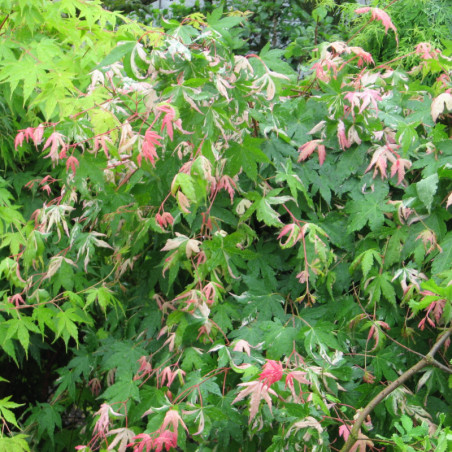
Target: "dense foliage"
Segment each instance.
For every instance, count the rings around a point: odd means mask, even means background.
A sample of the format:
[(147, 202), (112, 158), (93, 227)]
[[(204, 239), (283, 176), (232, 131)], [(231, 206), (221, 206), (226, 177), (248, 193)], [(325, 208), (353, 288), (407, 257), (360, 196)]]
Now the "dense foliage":
[[(0, 59), (2, 145), (0, 287), (0, 331), (2, 382), (0, 450), (135, 450), (268, 450), (449, 450), (452, 443), (450, 353), (452, 286), (452, 234), (451, 45), (440, 51), (426, 41), (410, 48), (411, 67), (403, 69), (404, 59), (377, 65), (366, 49), (341, 41), (319, 43), (310, 56), (309, 71), (302, 77), (283, 59), (284, 51), (266, 45), (257, 53), (241, 54), (244, 16), (216, 9), (210, 14), (193, 14), (181, 22), (168, 20), (161, 29), (143, 25), (102, 9), (99, 1), (0, 0), (3, 44)], [(384, 9), (357, 7), (354, 13), (395, 40), (403, 38)]]

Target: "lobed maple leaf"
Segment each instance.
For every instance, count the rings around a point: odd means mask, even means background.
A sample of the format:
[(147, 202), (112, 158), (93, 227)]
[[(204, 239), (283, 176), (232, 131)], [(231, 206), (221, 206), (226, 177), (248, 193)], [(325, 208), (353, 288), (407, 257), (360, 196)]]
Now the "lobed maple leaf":
[(445, 92), (433, 99), (431, 106), (431, 115), (434, 122), (436, 122), (437, 118), (441, 114), (446, 110), (452, 110), (452, 94), (448, 92)]
[(156, 447), (155, 452), (161, 452), (164, 446), (167, 452), (172, 448), (177, 448), (177, 433), (171, 432), (170, 430), (166, 430), (161, 432), (158, 437), (154, 439), (153, 445)]
[(349, 92), (343, 97), (351, 103), (352, 116), (355, 117), (354, 107), (358, 107), (359, 111), (357, 112), (360, 114), (370, 105), (372, 105), (377, 113), (378, 111), (378, 106), (377, 101), (383, 100), (380, 94), (377, 90), (366, 88), (362, 92), (358, 91), (353, 92)]
[(143, 157), (151, 163), (154, 168), (155, 166), (155, 161), (158, 157), (156, 150), (156, 145), (160, 146), (163, 144), (158, 140), (164, 139), (149, 127), (145, 133), (144, 140), (141, 149), (141, 153), (138, 155), (137, 160), (140, 167), (141, 163)]
[(437, 57), (436, 51), (431, 49), (433, 48), (432, 47), (430, 43), (426, 42), (420, 42), (415, 48), (415, 52), (418, 56), (419, 54), (422, 59), (436, 59)]
[(96, 154), (100, 147), (102, 148), (107, 159), (111, 157), (108, 150), (107, 141), (111, 143), (112, 141), (110, 137), (103, 134), (101, 135), (99, 135), (94, 138), (94, 145), (93, 152)]
[[(393, 163), (396, 163), (397, 159), (392, 153), (392, 149), (395, 145), (378, 146), (373, 155), (370, 163), (366, 169), (365, 174), (373, 168), (374, 168), (373, 178), (375, 178), (377, 174), (377, 171), (379, 171), (382, 179), (387, 177), (386, 171), (387, 167), (387, 160), (389, 160)], [(400, 164), (399, 164), (394, 172), (401, 171), (399, 170)]]
[(99, 417), (95, 424), (93, 431), (95, 433), (102, 437), (106, 437), (105, 436), (109, 430), (110, 420), (109, 418), (110, 414), (116, 416), (123, 416), (122, 414), (115, 412), (109, 404), (103, 403), (100, 408), (94, 415), (99, 415)]
[(76, 173), (76, 167), (80, 166), (79, 165), (78, 159), (76, 157), (72, 156), (69, 156), (66, 162), (66, 168), (68, 172), (70, 168), (75, 176)]
[(405, 171), (410, 168), (411, 168), (412, 164), (411, 161), (405, 159), (399, 158), (397, 158), (393, 163), (391, 169), (391, 177), (393, 177), (396, 173), (397, 175), (397, 185), (399, 185), (403, 180), (405, 176)]
[(380, 332), (381, 334), (380, 328), (388, 329), (389, 331), (390, 327), (386, 322), (382, 321), (375, 321), (372, 325), (370, 329), (368, 334), (367, 341), (368, 341), (372, 338), (374, 339), (375, 343), (374, 347), (369, 351), (373, 351), (377, 348), (380, 341)]
[[(150, 452), (154, 445), (154, 439), (150, 435), (145, 433), (140, 433), (142, 434), (137, 435), (132, 438), (134, 442), (127, 445), (127, 447), (134, 447), (133, 452), (143, 452), (143, 451), (146, 446), (146, 452)], [(136, 444), (135, 440), (143, 440), (137, 443)]]
[(342, 150), (345, 150), (351, 146), (351, 144), (346, 135), (345, 125), (344, 124), (342, 120), (339, 120), (337, 130), (337, 135), (339, 143), (340, 146)]
[(271, 412), (272, 409), (272, 402), (270, 396), (271, 395), (277, 396), (276, 392), (273, 390), (266, 384), (260, 381), (252, 381), (250, 382), (242, 383), (237, 386), (242, 386), (246, 389), (241, 390), (236, 397), (232, 402), (233, 404), (243, 399), (249, 395), (251, 395), (250, 402), (250, 406), (249, 423), (251, 423), (252, 419), (256, 416), (261, 400), (265, 400)]
[(259, 374), (259, 380), (263, 382), (265, 385), (270, 386), (281, 379), (283, 374), (283, 370), (281, 362), (272, 360), (267, 360), (263, 367), (263, 371)]
[[(135, 433), (131, 430), (127, 428), (123, 427), (109, 431), (107, 435), (108, 436), (116, 435), (112, 442), (109, 445), (108, 450), (112, 450), (118, 447), (117, 452), (125, 452), (131, 441), (136, 438)], [(140, 452), (138, 448), (138, 452)]]
[(295, 245), (297, 241), (301, 238), (300, 233), (300, 229), (298, 225), (294, 223), (289, 224), (284, 226), (276, 239), (280, 240), (286, 235), (288, 236), (284, 242), (280, 241), (280, 246), (283, 248), (291, 247)]
[(388, 14), (384, 11), (378, 8), (365, 7), (361, 8), (355, 9), (355, 13), (360, 14), (366, 13), (370, 11), (371, 13), (371, 21), (376, 20), (381, 21), (385, 29), (385, 34), (387, 34), (388, 30), (391, 29), (394, 31), (397, 43), (398, 43), (397, 29), (393, 24)]
[[(170, 366), (166, 366), (161, 372), (159, 376), (158, 378), (157, 376), (157, 387), (161, 387), (165, 386), (165, 382), (166, 382), (166, 386), (169, 388), (172, 384), (175, 378), (179, 375), (182, 380), (185, 375), (187, 374), (181, 369), (177, 369), (174, 371), (172, 371)], [(160, 382), (158, 382), (158, 381), (160, 377)]]
[(358, 62), (358, 66), (360, 67), (362, 66), (364, 62), (368, 64), (374, 64), (374, 61), (371, 54), (370, 53), (365, 51), (360, 47), (350, 47), (349, 50), (359, 57)]
[(220, 179), (218, 183), (217, 188), (218, 191), (222, 189), (226, 190), (229, 194), (231, 201), (231, 205), (233, 202), (235, 193), (234, 189), (238, 188), (237, 187), (234, 181), (231, 177), (227, 175), (223, 175)]
[(157, 213), (155, 218), (157, 223), (158, 223), (162, 230), (165, 231), (165, 230), (168, 225), (172, 225), (174, 223), (174, 219), (170, 213), (168, 212), (164, 212), (161, 214)]
[(339, 428), (339, 436), (342, 436), (344, 439), (344, 441), (347, 441), (351, 431), (351, 429), (348, 425), (344, 424), (342, 424)]
[(254, 347), (249, 344), (250, 343), (243, 339), (240, 339), (234, 344), (233, 351), (246, 353), (250, 358), (250, 349)]
[(63, 140), (65, 137), (61, 134), (57, 132), (53, 132), (47, 140), (44, 146), (43, 151), (50, 147), (49, 154), (43, 158), (51, 158), (52, 162), (56, 162), (60, 159), (60, 155), (58, 150), (61, 145), (64, 152), (67, 146)]
[(317, 151), (320, 165), (323, 165), (326, 156), (325, 147), (322, 143), (324, 141), (320, 139), (315, 139), (317, 140), (312, 140), (302, 145), (298, 150), (300, 154), (298, 160), (298, 162), (306, 160), (314, 151)]

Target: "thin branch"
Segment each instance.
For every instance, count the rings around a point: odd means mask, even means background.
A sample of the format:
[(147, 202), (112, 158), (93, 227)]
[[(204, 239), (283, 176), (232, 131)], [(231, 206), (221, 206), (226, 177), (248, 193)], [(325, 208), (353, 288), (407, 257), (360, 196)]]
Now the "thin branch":
[(435, 365), (434, 356), (436, 353), (446, 341), (452, 333), (452, 327), (449, 327), (439, 338), (427, 355), (400, 376), (384, 389), (368, 403), (364, 409), (360, 411), (348, 438), (340, 452), (349, 452), (357, 440), (363, 423), (366, 418), (381, 401), (412, 376), (423, 368), (429, 365)]

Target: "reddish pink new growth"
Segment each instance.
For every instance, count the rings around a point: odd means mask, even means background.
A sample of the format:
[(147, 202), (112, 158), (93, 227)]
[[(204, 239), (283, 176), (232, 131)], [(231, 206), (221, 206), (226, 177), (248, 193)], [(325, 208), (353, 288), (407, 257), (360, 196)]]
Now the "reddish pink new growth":
[(420, 42), (415, 48), (415, 53), (419, 55), (423, 59), (437, 59), (437, 51), (433, 50), (431, 44), (427, 42)]
[(162, 105), (156, 108), (158, 109), (156, 110), (166, 113), (162, 121), (161, 132), (165, 127), (171, 141), (173, 140), (173, 123), (175, 116), (175, 112), (174, 108), (168, 105)]
[(161, 214), (157, 214), (155, 220), (156, 218), (156, 221), (162, 229), (164, 232), (168, 225), (172, 225), (174, 221), (174, 219), (170, 213), (168, 212), (164, 212)]
[(259, 376), (259, 380), (269, 387), (270, 386), (281, 379), (283, 375), (283, 370), (281, 362), (272, 360), (267, 360), (263, 367), (263, 370)]
[(163, 448), (164, 446), (167, 452), (168, 451), (169, 451), (171, 447), (176, 448), (177, 446), (177, 433), (172, 432), (169, 430), (164, 430), (154, 441), (154, 446), (156, 447), (156, 451), (154, 452), (161, 452)]
[(350, 434), (351, 428), (345, 424), (342, 424), (339, 428), (339, 436), (342, 436), (344, 439), (346, 442)]
[(388, 14), (384, 11), (378, 8), (362, 7), (364, 8), (359, 8), (354, 11), (358, 14), (366, 13), (371, 11), (372, 15), (371, 16), (371, 20), (380, 20), (385, 28), (385, 35), (390, 27), (395, 33), (396, 40), (398, 44), (397, 28), (393, 24)]
[(107, 158), (109, 158), (110, 157), (108, 149), (106, 142), (106, 140), (111, 141), (109, 138), (104, 135), (99, 135), (94, 138), (94, 153), (98, 153), (97, 152), (100, 146), (102, 148)]
[(339, 120), (337, 131), (337, 135), (339, 143), (340, 146), (342, 150), (345, 150), (351, 146), (351, 144), (347, 138), (346, 133), (345, 126), (343, 122), (344, 121)]
[(8, 301), (16, 306), (17, 309), (21, 304), (24, 305), (26, 304), (21, 295), (22, 294), (16, 294), (8, 298)]
[(226, 190), (229, 194), (231, 201), (231, 205), (233, 202), (235, 193), (234, 189), (236, 189), (237, 188), (235, 183), (231, 177), (226, 175), (225, 175), (221, 177), (219, 182), (217, 188), (218, 191), (222, 189)]
[(172, 106), (168, 105), (162, 105), (156, 108), (159, 111), (165, 113), (165, 115), (162, 121), (161, 132), (165, 128), (171, 141), (173, 141), (173, 125), (180, 131), (184, 134), (191, 134), (192, 132), (185, 131), (182, 127), (182, 123), (180, 118), (175, 120), (176, 115), (176, 111)]
[(76, 173), (76, 167), (79, 167), (79, 163), (77, 159), (73, 156), (71, 156), (67, 159), (66, 163), (66, 167), (68, 172), (70, 168), (75, 176)]
[[(428, 290), (425, 290), (420, 293), (425, 297), (421, 300), (424, 301), (428, 296), (432, 300), (430, 304), (426, 307), (426, 311), (427, 311), (425, 316), (418, 325), (418, 328), (422, 331), (425, 327), (426, 320), (434, 329), (436, 327), (435, 320), (438, 324), (442, 316), (444, 308), (446, 304), (446, 299), (433, 292)], [(429, 316), (432, 311), (435, 321)]]
[(405, 159), (397, 158), (397, 159), (393, 164), (391, 168), (391, 177), (392, 177), (397, 174), (397, 184), (395, 185), (399, 185), (403, 180), (405, 176), (406, 169), (409, 169), (412, 165), (411, 161)]
[[(50, 153), (43, 158), (51, 158), (52, 162), (57, 162), (59, 159), (64, 157), (65, 151), (67, 146), (63, 140), (64, 136), (57, 132), (53, 132), (47, 140), (43, 149), (45, 150), (50, 146)], [(58, 152), (59, 146), (62, 146), (62, 150), (60, 154)]]
[(286, 386), (288, 386), (291, 388), (295, 387), (294, 386), (294, 382), (293, 381), (294, 379), (299, 382), (299, 383), (308, 385), (312, 383), (306, 379), (306, 372), (300, 371), (292, 371), (287, 374), (286, 381)]
[(322, 143), (322, 139), (315, 139), (317, 140), (312, 140), (306, 143), (299, 148), (299, 155), (298, 162), (306, 160), (314, 151), (317, 151), (320, 165), (323, 164), (326, 156), (325, 147)]
[(368, 341), (372, 338), (372, 336), (375, 341), (375, 345), (374, 346), (370, 351), (374, 350), (378, 347), (380, 339), (380, 330), (376, 326), (377, 324), (380, 328), (389, 329), (390, 329), (390, 327), (386, 322), (382, 321), (376, 321), (371, 327), (369, 331), (367, 341)]
[(100, 416), (96, 423), (94, 429), (94, 433), (100, 437), (105, 438), (107, 432), (109, 431), (110, 423), (109, 415), (111, 414), (115, 416), (124, 416), (121, 414), (113, 411), (110, 405), (103, 403), (100, 408), (99, 411), (94, 414)]
[(143, 440), (135, 445), (135, 442), (127, 445), (127, 447), (134, 447), (133, 452), (143, 452), (145, 447), (146, 447), (146, 452), (152, 451), (151, 450), (154, 444), (154, 440), (149, 434), (143, 433), (134, 437), (133, 440), (141, 440), (139, 439)]
[(140, 367), (135, 376), (134, 379), (135, 380), (141, 379), (148, 375), (152, 372), (152, 367), (150, 363), (148, 362), (147, 357), (143, 355), (138, 361), (140, 363)]
[(354, 108), (357, 107), (359, 108), (359, 114), (361, 114), (368, 106), (372, 105), (378, 113), (378, 106), (377, 101), (381, 101), (382, 98), (377, 90), (367, 88), (362, 91), (363, 92), (357, 91), (354, 92), (350, 91), (343, 97), (350, 102), (352, 110), (352, 116), (355, 117), (355, 113)]
[(286, 242), (280, 242), (280, 246), (285, 246), (289, 244), (293, 238), (294, 240), (292, 246), (298, 241), (300, 237), (299, 233), (300, 231), (298, 226), (294, 223), (291, 223), (284, 226), (281, 231), (277, 238), (279, 240), (280, 240), (286, 235), (288, 235), (285, 241)]
[(374, 61), (371, 54), (370, 53), (365, 51), (360, 47), (350, 47), (349, 49), (356, 55), (359, 57), (358, 62), (358, 67), (362, 66), (364, 62), (368, 64), (374, 64)]
[(158, 140), (164, 139), (149, 127), (145, 133), (144, 141), (142, 147), (141, 154), (138, 155), (137, 160), (140, 167), (141, 163), (143, 157), (151, 163), (155, 168), (155, 160), (158, 156), (156, 150), (156, 145), (161, 146), (162, 144)]
[(44, 127), (41, 123), (38, 127), (34, 128), (30, 127), (26, 129), (20, 130), (15, 139), (15, 151), (20, 146), (22, 146), (24, 139), (28, 142), (30, 138), (37, 147), (42, 141), (44, 131)]

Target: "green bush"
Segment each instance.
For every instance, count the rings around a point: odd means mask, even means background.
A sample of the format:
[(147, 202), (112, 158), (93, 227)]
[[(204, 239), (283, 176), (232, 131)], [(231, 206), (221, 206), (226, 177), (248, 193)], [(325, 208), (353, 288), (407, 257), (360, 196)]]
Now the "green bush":
[(173, 18), (155, 29), (101, 9), (99, 2), (1, 1), (5, 17), (0, 74), (4, 98), (19, 126), (11, 159), (25, 173), (6, 166), (0, 184), (0, 294), (0, 345), (4, 393), (0, 406), (3, 423), (0, 450), (171, 450), (299, 450), (301, 444), (309, 450), (383, 448), (390, 450), (449, 450), (451, 441), (450, 416), (451, 253), (452, 153), (450, 118), (452, 107), (449, 48), (444, 54), (418, 47), (419, 66), (406, 71), (395, 62), (375, 66), (365, 49), (343, 42), (318, 44), (303, 80), (283, 58), (285, 50), (264, 46), (259, 53), (241, 55), (244, 18), (216, 9), (210, 14), (193, 14), (180, 23)]

